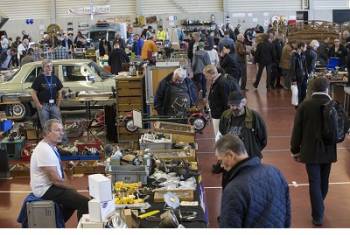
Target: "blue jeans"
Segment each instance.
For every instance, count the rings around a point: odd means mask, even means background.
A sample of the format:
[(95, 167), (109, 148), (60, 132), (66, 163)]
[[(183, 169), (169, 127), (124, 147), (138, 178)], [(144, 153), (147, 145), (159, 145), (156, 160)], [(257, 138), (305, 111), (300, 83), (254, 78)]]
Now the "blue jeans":
[(38, 113), (40, 122), (42, 128), (43, 128), (45, 123), (50, 119), (56, 119), (62, 121), (61, 114), (59, 109), (56, 104), (52, 104), (54, 105), (46, 104), (47, 103), (43, 104), (42, 109), (38, 110), (37, 109)]
[(326, 164), (306, 164), (306, 168), (308, 176), (309, 182), (309, 191), (312, 210), (312, 218), (315, 220), (322, 220), (324, 213), (324, 200), (328, 192), (329, 178), (331, 167), (331, 162)]
[[(61, 114), (60, 110), (57, 105), (54, 104), (52, 105), (45, 103), (42, 108), (41, 110), (37, 110), (41, 126), (41, 128), (43, 128), (45, 123), (49, 120), (52, 119), (56, 119), (61, 121), (62, 122)], [(66, 134), (65, 132), (62, 141), (63, 145), (64, 144), (68, 143), (68, 138)]]

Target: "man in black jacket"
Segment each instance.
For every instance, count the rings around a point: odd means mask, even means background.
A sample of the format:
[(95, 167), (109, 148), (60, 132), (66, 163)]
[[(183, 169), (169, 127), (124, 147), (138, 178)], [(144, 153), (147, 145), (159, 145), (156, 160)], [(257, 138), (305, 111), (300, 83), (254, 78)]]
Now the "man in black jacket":
[(210, 85), (210, 89), (208, 99), (212, 119), (214, 134), (216, 137), (219, 127), (220, 118), (223, 112), (229, 108), (227, 104), (229, 93), (233, 91), (238, 91), (240, 90), (238, 85), (232, 77), (233, 82), (234, 86), (230, 86), (227, 75), (219, 74), (215, 65), (210, 64), (204, 68), (203, 72)]
[(258, 71), (256, 76), (256, 80), (253, 85), (256, 89), (258, 87), (262, 74), (264, 68), (266, 67), (267, 78), (266, 83), (266, 88), (269, 90), (273, 85), (271, 77), (272, 67), (272, 66), (276, 59), (275, 58), (275, 51), (271, 42), (271, 39), (267, 36), (266, 35), (263, 42), (258, 44), (255, 55), (255, 60), (257, 64), (258, 62)]
[(235, 53), (235, 49), (228, 44), (225, 44), (220, 54), (220, 55), (222, 58), (220, 62), (220, 66), (224, 71), (227, 74), (231, 76), (236, 79), (236, 82), (239, 83), (240, 75), (241, 75), (239, 63), (237, 54)]
[(318, 226), (322, 225), (324, 216), (324, 201), (328, 192), (329, 176), (331, 168), (331, 163), (336, 162), (337, 158), (336, 143), (330, 145), (326, 145), (321, 137), (322, 123), (322, 106), (331, 100), (331, 98), (328, 94), (329, 81), (325, 78), (318, 78), (314, 80), (312, 98), (304, 101), (298, 108), (295, 118), (293, 131), (291, 139), (291, 152), (296, 161), (305, 163), (309, 181), (309, 189), (312, 211), (312, 221), (314, 225)]
[(306, 56), (305, 58), (306, 44), (303, 42), (299, 42), (297, 46), (297, 51), (292, 55), (291, 62), (290, 71), (290, 75), (292, 82), (292, 84), (297, 85), (298, 89), (298, 104), (300, 104), (304, 99), (306, 97), (307, 83), (309, 75), (307, 69)]

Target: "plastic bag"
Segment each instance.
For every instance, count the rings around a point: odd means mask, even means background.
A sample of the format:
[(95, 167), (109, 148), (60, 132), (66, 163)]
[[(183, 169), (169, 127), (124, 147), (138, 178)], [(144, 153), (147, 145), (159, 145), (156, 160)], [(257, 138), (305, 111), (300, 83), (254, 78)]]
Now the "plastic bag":
[(291, 102), (292, 105), (297, 106), (298, 104), (298, 89), (297, 85), (291, 85), (291, 89), (292, 93)]

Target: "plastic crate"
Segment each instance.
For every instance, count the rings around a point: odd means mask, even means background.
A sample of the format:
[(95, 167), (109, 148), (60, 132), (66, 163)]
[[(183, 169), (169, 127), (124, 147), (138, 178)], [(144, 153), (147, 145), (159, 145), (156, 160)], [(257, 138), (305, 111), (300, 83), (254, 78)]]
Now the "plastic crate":
[(9, 141), (8, 137), (7, 137), (1, 141), (1, 149), (5, 150), (7, 153), (8, 159), (11, 160), (20, 160), (22, 156), (22, 151), (24, 147), (25, 143), (25, 138), (22, 137), (13, 141)]
[(138, 144), (140, 145), (140, 150), (150, 149), (153, 150), (161, 150), (172, 149), (172, 145), (174, 144), (171, 143), (142, 143)]
[(340, 63), (340, 59), (337, 57), (331, 57), (328, 61), (328, 62), (327, 66), (326, 66), (328, 70), (335, 70), (338, 65), (339, 67)]
[(61, 160), (64, 161), (68, 161), (83, 160), (81, 161), (86, 160), (99, 160), (99, 154), (93, 154), (89, 155), (61, 155)]
[(13, 125), (13, 121), (9, 120), (2, 120), (4, 121), (0, 121), (0, 131), (4, 132), (5, 133), (12, 129)]

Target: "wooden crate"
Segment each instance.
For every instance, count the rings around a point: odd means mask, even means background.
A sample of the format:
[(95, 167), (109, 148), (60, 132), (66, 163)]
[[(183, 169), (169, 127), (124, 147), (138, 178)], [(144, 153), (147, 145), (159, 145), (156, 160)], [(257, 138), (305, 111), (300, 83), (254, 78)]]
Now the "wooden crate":
[(164, 202), (164, 194), (165, 194), (169, 192), (175, 193), (179, 198), (182, 201), (193, 201), (194, 199), (194, 190), (184, 189), (178, 189), (166, 190), (156, 189), (154, 195), (154, 202)]
[[(144, 89), (143, 84), (144, 76), (128, 77), (119, 76), (116, 80), (116, 88), (117, 92), (116, 101), (116, 109), (117, 113), (116, 114), (117, 118), (123, 117), (127, 114), (131, 112), (132, 110), (136, 110), (143, 111), (143, 105), (144, 101), (143, 96)], [(138, 142), (139, 137), (139, 133), (131, 133), (127, 131), (123, 125), (117, 125), (118, 142)]]
[(191, 162), (192, 161), (196, 161), (196, 153), (194, 149), (191, 149), (188, 151), (183, 150), (179, 149), (171, 149), (167, 150), (150, 150), (151, 153), (157, 158), (161, 160), (173, 160), (171, 159), (180, 160), (187, 160)]
[(182, 142), (187, 143), (195, 143), (195, 131), (193, 126), (191, 125), (183, 124), (168, 122), (158, 122), (154, 123), (154, 130), (158, 132), (169, 133), (173, 134), (173, 141), (176, 143)]

